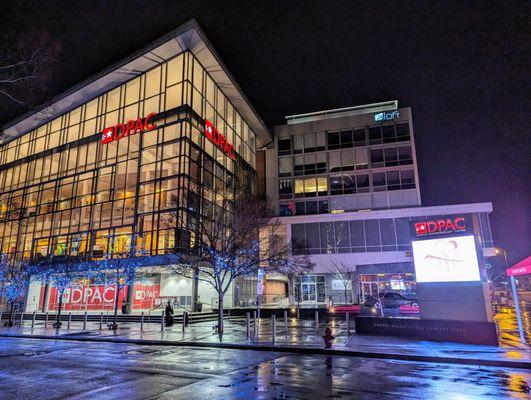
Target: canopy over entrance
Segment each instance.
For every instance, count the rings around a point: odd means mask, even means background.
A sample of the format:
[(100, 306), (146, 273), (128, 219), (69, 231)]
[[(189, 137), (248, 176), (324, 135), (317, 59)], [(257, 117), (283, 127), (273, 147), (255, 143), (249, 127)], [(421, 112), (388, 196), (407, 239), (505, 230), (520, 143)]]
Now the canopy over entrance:
[(525, 259), (521, 261), (513, 266), (507, 269), (506, 272), (507, 276), (515, 276), (531, 274), (531, 256), (530, 256)]

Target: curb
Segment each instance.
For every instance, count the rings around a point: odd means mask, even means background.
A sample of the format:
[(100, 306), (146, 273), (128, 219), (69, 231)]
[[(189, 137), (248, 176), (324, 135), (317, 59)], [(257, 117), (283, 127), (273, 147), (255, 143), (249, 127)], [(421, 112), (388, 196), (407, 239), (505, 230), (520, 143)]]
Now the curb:
[(330, 349), (326, 349), (311, 347), (280, 346), (253, 344), (223, 343), (190, 342), (176, 341), (170, 341), (147, 339), (142, 340), (138, 339), (108, 338), (79, 336), (74, 337), (39, 335), (0, 334), (1, 338), (13, 338), (36, 339), (59, 340), (85, 342), (101, 342), (146, 345), (173, 346), (188, 347), (230, 349), (264, 351), (301, 354), (311, 354), (326, 355), (358, 357), (406, 361), (410, 361), (472, 365), (526, 369), (531, 369), (531, 362), (500, 360), (489, 360), (473, 358), (442, 357), (407, 354), (385, 353), (367, 352), (350, 350)]

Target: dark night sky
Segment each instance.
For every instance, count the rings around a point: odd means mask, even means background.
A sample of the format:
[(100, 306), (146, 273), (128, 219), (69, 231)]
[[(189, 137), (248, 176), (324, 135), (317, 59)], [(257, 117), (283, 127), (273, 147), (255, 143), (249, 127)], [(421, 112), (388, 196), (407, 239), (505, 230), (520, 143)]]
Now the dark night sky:
[[(494, 211), (491, 218), (496, 245), (508, 249), (509, 262), (516, 262), (530, 254), (529, 161), (530, 136), (529, 85), (529, 3), (513, 1), (448, 2), (440, 1), (399, 2), (395, 1), (238, 1), (68, 1), (24, 2), (3, 0), (0, 4), (3, 26), (0, 30), (18, 33), (45, 31), (62, 46), (46, 93), (42, 93), (42, 102), (128, 55), (192, 18), (196, 19), (246, 94), (269, 127), (283, 123), (285, 115), (397, 99), (401, 106), (412, 106), (423, 205), (493, 201)], [(5, 123), (25, 111), (0, 100), (0, 123)], [(494, 265), (504, 266), (499, 256)]]

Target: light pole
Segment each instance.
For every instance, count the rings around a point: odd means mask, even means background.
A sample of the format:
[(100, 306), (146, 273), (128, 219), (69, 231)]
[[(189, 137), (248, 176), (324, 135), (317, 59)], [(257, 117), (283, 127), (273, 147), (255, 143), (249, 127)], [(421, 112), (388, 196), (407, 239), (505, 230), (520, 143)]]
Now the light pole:
[[(511, 286), (513, 297), (514, 304), (517, 320), (519, 334), (521, 343), (526, 343), (524, 333), (522, 320), (520, 308), (518, 300), (517, 288), (516, 287), (515, 277), (512, 274), (510, 277)], [(503, 253), (505, 262), (506, 272), (508, 268), (507, 253), (505, 249), (502, 249)], [(495, 251), (496, 255), (500, 253), (500, 250), (496, 247)]]

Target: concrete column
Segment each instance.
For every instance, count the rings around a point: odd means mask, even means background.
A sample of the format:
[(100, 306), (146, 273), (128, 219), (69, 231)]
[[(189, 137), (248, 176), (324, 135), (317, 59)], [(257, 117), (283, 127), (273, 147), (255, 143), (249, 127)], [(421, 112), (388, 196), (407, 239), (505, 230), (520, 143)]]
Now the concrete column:
[(196, 267), (194, 270), (194, 274), (192, 280), (191, 308), (191, 312), (197, 312), (198, 291), (198, 281), (199, 283), (198, 276), (198, 270)]
[(132, 305), (134, 297), (134, 282), (132, 282), (132, 283), (128, 285), (127, 294), (127, 308), (126, 312), (127, 314), (131, 314), (132, 310)]
[(48, 309), (50, 294), (52, 285), (50, 283), (46, 283), (45, 286), (43, 300), (43, 310), (41, 311), (45, 312), (49, 311)]

